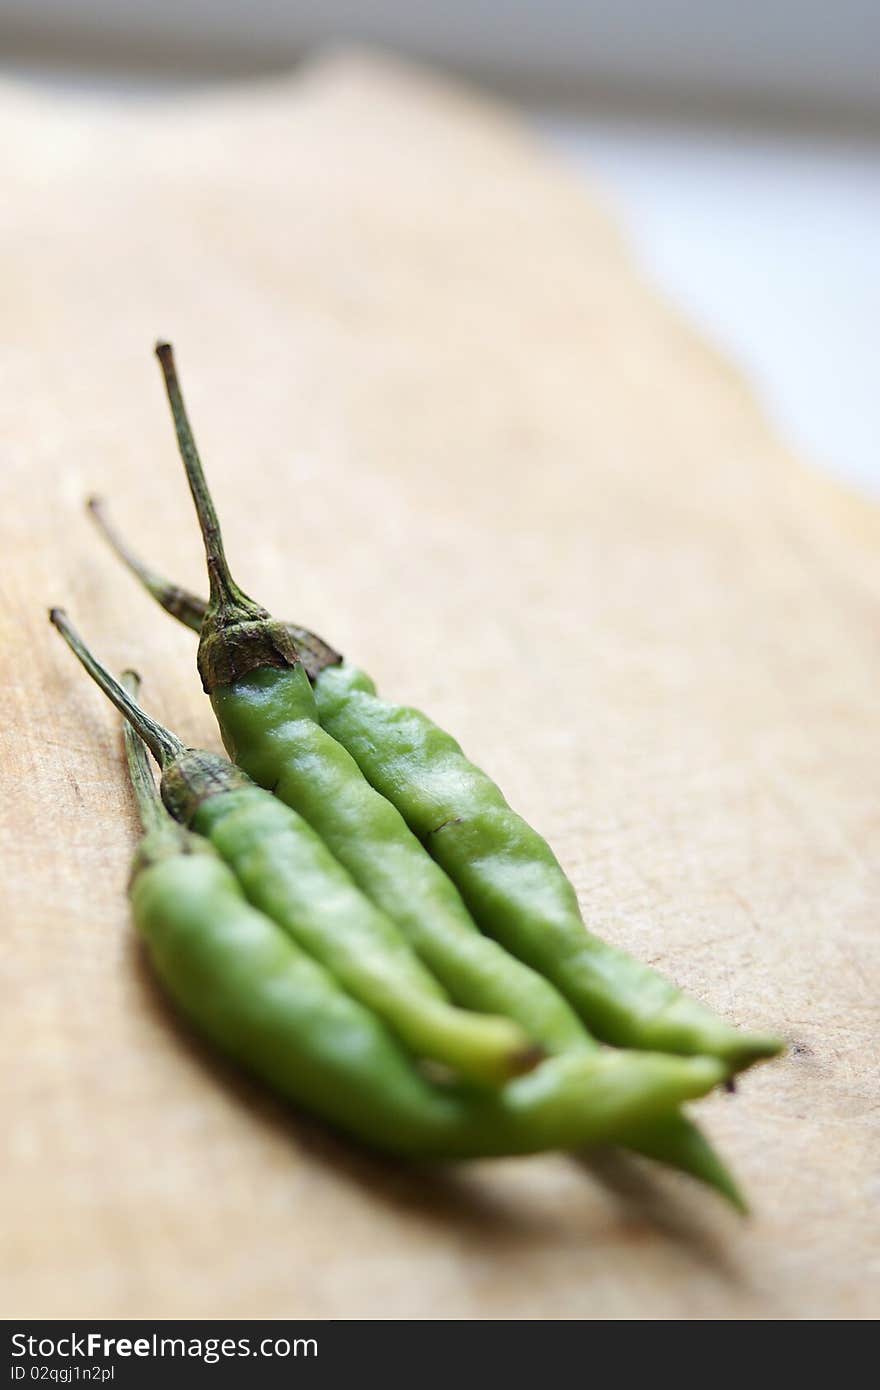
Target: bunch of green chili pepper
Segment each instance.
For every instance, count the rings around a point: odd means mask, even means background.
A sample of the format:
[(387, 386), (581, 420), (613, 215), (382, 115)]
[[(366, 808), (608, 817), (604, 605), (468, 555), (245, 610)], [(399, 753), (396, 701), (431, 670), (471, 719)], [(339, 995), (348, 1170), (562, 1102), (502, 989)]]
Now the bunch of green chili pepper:
[[(457, 743), (420, 712), (380, 699), (370, 679), (309, 630), (275, 620), (236, 585), (227, 565), (220, 530), (184, 405), (169, 344), (156, 348), (206, 551), (210, 590), (207, 602), (168, 582), (133, 557), (94, 499), (90, 509), (115, 549), (167, 611), (200, 633), (198, 667), (233, 763), (188, 749), (154, 723), (84, 649), (61, 614), (53, 617), (73, 649), (160, 760), (164, 803), (191, 837), (144, 810), (145, 828), (179, 847), (160, 860), (188, 858), (193, 832), (201, 836), (198, 874), (219, 876), (218, 857), (249, 906), (234, 909), (297, 952), (297, 978), (322, 979), (331, 1017), (343, 1007), (382, 1037), (389, 1093), (402, 1095), (404, 1070), (430, 1112), (448, 1117), (445, 1133), (408, 1142), (412, 1121), (380, 1120), (385, 1110), (366, 1103), (375, 1124), (353, 1121), (350, 1084), (334, 1081), (338, 1105), (323, 1090), (294, 1085), (284, 1067), (268, 1068), (265, 1038), (255, 1052), (239, 1045), (242, 1033), (216, 1022), (228, 1014), (168, 970), (169, 954), (152, 950), (169, 989), (215, 1040), (278, 1087), (364, 1139), (399, 1152), (494, 1153), (617, 1142), (691, 1172), (742, 1205), (734, 1182), (701, 1133), (676, 1106), (781, 1049), (777, 1039), (742, 1034), (657, 974), (586, 930), (573, 889), (547, 843), (510, 808), (496, 785), (468, 760)], [(311, 1014), (310, 1033), (290, 1054), (298, 1056), (327, 1036)], [(142, 754), (129, 737), (129, 756), (143, 808)], [(135, 916), (150, 942), (167, 935), (138, 913), (137, 875), (134, 888)], [(363, 1040), (349, 1078), (357, 1091), (368, 1046)], [(443, 1063), (450, 1076), (428, 1078), (418, 1059)], [(608, 1086), (618, 1086), (619, 1108), (610, 1103)], [(155, 865), (149, 849), (138, 862)], [(342, 1067), (346, 1047), (333, 1054)]]
[[(714, 1087), (724, 1070), (716, 1061), (624, 1052), (571, 1053), (547, 1061), (518, 1080), (496, 1088), (431, 1084), (385, 1022), (376, 1003), (384, 1006), (402, 1037), (395, 997), (410, 985), (404, 959), (389, 950), (389, 939), (371, 943), (355, 921), (353, 942), (339, 941), (358, 911), (360, 893), (305, 821), (220, 756), (187, 748), (134, 702), (138, 679), (130, 672), (121, 684), (92, 656), (60, 609), (49, 615), (79, 660), (125, 717), (127, 758), (144, 830), (132, 871), (130, 891), (136, 925), (145, 939), (155, 969), (173, 998), (209, 1038), (280, 1092), (375, 1146), (403, 1155), (449, 1158), (521, 1153), (607, 1141)], [(423, 1013), (418, 1042), (446, 1052), (455, 1029), (424, 1006), (438, 1000), (430, 989), (417, 1002)], [(480, 1026), (493, 1021), (469, 1014), (473, 1037), (455, 1040), (455, 1048), (481, 1054)], [(142, 747), (147, 744), (162, 769), (160, 802)], [(260, 860), (257, 875), (240, 872), (253, 854)]]

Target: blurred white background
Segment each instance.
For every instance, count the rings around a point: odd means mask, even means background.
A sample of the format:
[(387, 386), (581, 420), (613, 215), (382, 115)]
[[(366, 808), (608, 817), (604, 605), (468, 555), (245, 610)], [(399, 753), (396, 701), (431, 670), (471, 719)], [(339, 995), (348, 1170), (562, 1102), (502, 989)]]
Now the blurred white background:
[(89, 84), (139, 96), (173, 82), (200, 81), (291, 66), (310, 48), (327, 41), (375, 42), (500, 87), (571, 163), (603, 182), (650, 275), (747, 374), (782, 434), (808, 461), (880, 496), (880, 70), (880, 4), (875, 0), (738, 0), (422, 0), (193, 0), (0, 0), (0, 50), (7, 75), (43, 82)]

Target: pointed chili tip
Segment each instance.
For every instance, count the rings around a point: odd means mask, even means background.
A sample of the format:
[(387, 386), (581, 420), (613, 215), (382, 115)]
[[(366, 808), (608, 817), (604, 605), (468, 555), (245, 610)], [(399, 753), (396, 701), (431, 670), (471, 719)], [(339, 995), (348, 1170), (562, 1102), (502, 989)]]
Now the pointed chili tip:
[(546, 1050), (539, 1044), (530, 1043), (519, 1049), (510, 1059), (510, 1072), (512, 1076), (525, 1074), (537, 1067), (547, 1057)]

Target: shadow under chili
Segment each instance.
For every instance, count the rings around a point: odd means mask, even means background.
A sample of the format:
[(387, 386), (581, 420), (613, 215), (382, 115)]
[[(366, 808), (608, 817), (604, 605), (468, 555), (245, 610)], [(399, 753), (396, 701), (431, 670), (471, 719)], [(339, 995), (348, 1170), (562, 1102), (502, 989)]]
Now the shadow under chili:
[[(150, 1007), (173, 1034), (178, 1044), (206, 1071), (212, 1083), (222, 1086), (247, 1111), (249, 1119), (283, 1134), (299, 1153), (342, 1173), (391, 1210), (409, 1214), (479, 1240), (481, 1251), (520, 1249), (552, 1239), (560, 1226), (558, 1209), (549, 1223), (545, 1204), (532, 1209), (506, 1195), (493, 1194), (485, 1184), (486, 1165), (506, 1160), (479, 1160), (457, 1164), (420, 1162), (383, 1155), (340, 1135), (314, 1116), (279, 1098), (204, 1041), (187, 1020), (178, 1013), (162, 991), (140, 942), (133, 940), (129, 958)], [(651, 1172), (647, 1164), (613, 1149), (572, 1156), (572, 1161), (613, 1201), (612, 1211), (604, 1201), (596, 1210), (595, 1230), (585, 1230), (585, 1241), (600, 1249), (610, 1244), (663, 1240), (685, 1249), (695, 1261), (733, 1285), (741, 1282), (735, 1266), (725, 1253), (724, 1232), (729, 1234), (731, 1217), (717, 1211), (717, 1199), (692, 1184), (682, 1198), (669, 1185), (683, 1180)]]

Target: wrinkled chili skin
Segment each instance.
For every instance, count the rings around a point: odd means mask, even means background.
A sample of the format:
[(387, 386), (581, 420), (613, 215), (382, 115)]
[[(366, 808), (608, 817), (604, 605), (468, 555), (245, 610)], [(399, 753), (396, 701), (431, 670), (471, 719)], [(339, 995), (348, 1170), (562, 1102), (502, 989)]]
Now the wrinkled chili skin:
[(414, 1054), (442, 1062), (461, 1076), (480, 1084), (498, 1084), (538, 1063), (542, 1054), (525, 1033), (505, 1016), (493, 1017), (455, 1007), (392, 923), (358, 888), (315, 831), (296, 812), (262, 789), (252, 785), (208, 797), (199, 802), (189, 823), (209, 840), (234, 873), (250, 902), (281, 926), (353, 996), (380, 1016)]
[(551, 1053), (591, 1044), (575, 1013), (552, 986), (477, 931), (456, 888), (411, 832), (397, 808), (370, 785), (348, 751), (319, 724), (316, 699), (303, 669), (298, 668), (261, 668), (211, 692), (211, 700), (229, 756), (252, 778), (304, 818), (373, 903), (397, 924), (407, 941), (457, 1004), (486, 1011), (499, 1012), (521, 1024), (534, 1042)]
[(368, 675), (345, 663), (323, 669), (314, 686), (321, 724), (351, 753), (367, 780), (399, 809), (408, 825), (450, 877), (480, 928), (555, 984), (599, 1038), (619, 1046), (719, 1057), (733, 1072), (779, 1050), (777, 1040), (740, 1033), (654, 971), (586, 930), (574, 890), (547, 842), (509, 806), (497, 785), (467, 758), (456, 740), (419, 711), (381, 699)]

